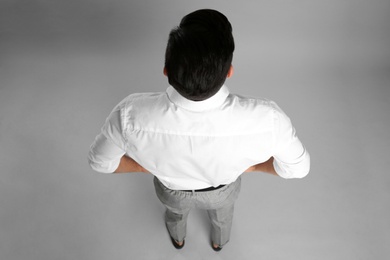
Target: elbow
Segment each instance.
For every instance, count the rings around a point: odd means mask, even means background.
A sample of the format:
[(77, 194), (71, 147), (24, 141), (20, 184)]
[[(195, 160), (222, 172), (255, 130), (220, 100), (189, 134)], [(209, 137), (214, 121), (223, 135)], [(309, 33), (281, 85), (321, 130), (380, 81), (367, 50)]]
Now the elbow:
[(295, 173), (293, 178), (301, 179), (305, 177), (309, 174), (310, 169), (308, 168), (309, 169), (305, 169)]
[(91, 169), (96, 172), (101, 173), (107, 173), (102, 169), (101, 165), (100, 165), (96, 163), (90, 159), (88, 159), (88, 163)]
[(279, 161), (274, 160), (274, 167), (278, 175), (283, 178), (288, 179), (301, 179), (305, 177), (309, 174), (310, 170), (310, 156), (307, 152), (304, 157), (304, 159), (297, 163), (290, 164)]
[(306, 153), (305, 159), (301, 164), (301, 165), (300, 169), (295, 172), (293, 178), (297, 178), (301, 179), (305, 177), (309, 174), (310, 170), (310, 157), (309, 153)]
[(277, 174), (281, 177), (285, 179), (301, 179), (307, 176), (309, 172), (309, 170), (303, 170), (299, 169), (301, 170), (290, 171), (278, 172), (277, 170)]
[(95, 172), (107, 174), (113, 173), (115, 169), (114, 170), (111, 168), (114, 168), (110, 165), (106, 163), (100, 162), (98, 162), (94, 160), (89, 156), (88, 159), (88, 163), (92, 170), (96, 171)]

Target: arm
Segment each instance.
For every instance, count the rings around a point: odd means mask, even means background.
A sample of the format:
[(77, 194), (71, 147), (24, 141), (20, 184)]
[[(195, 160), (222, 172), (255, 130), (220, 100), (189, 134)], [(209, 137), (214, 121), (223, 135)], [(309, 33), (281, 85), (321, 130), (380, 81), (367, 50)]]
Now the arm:
[(126, 141), (123, 134), (120, 109), (116, 107), (107, 119), (105, 124), (102, 129), (101, 133), (97, 136), (90, 149), (88, 157), (91, 168), (97, 172), (106, 173), (114, 173), (137, 172), (147, 172), (146, 170), (131, 158), (125, 155), (126, 153)]
[(265, 162), (254, 165), (248, 168), (245, 172), (265, 172), (288, 179), (293, 178), (303, 178), (309, 173), (310, 167), (310, 156), (305, 148), (296, 135), (294, 127), (291, 124), (290, 120), (276, 104), (274, 104), (275, 112), (275, 127), (276, 131), (275, 133), (276, 137), (275, 152), (271, 158)]
[(275, 170), (274, 167), (273, 163), (274, 159), (272, 156), (270, 159), (265, 162), (254, 165), (248, 168), (245, 172), (263, 172), (268, 173), (273, 175), (278, 176), (278, 175)]
[(278, 175), (286, 179), (297, 178), (303, 178), (309, 173), (310, 167), (310, 156), (308, 152), (297, 136), (295, 129), (292, 125), (291, 121), (285, 113), (274, 103), (275, 113), (275, 144), (273, 158), (273, 166)]
[(113, 172), (116, 173), (124, 173), (135, 172), (139, 172), (150, 173), (135, 161), (131, 158), (125, 155), (121, 157), (120, 162), (118, 168)]
[(125, 151), (121, 149), (109, 140), (103, 134), (99, 134), (91, 147), (89, 155), (89, 164), (95, 171), (103, 173), (121, 173), (138, 172), (142, 172), (149, 173), (144, 168), (131, 158), (125, 155)]

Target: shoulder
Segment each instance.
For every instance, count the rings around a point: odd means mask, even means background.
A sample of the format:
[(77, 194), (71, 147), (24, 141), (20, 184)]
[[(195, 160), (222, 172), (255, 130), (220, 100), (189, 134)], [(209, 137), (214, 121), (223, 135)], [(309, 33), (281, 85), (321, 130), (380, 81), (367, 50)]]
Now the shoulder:
[(153, 107), (157, 100), (161, 99), (164, 94), (163, 92), (150, 92), (148, 93), (137, 93), (131, 94), (126, 97), (119, 102), (112, 110), (109, 115), (107, 119), (110, 123), (119, 125), (126, 121), (126, 118), (131, 118), (133, 114), (145, 109), (145, 107)]
[(137, 107), (150, 106), (154, 104), (166, 96), (166, 92), (146, 92), (144, 93), (134, 93), (127, 96), (114, 107), (113, 111), (123, 111), (125, 110), (137, 108)]
[(273, 111), (278, 112), (282, 111), (275, 101), (266, 98), (241, 95), (237, 94), (229, 94), (227, 101), (228, 101), (231, 106), (235, 107), (239, 107), (245, 109), (253, 109), (258, 110)]
[(243, 113), (257, 117), (257, 118), (262, 117), (272, 121), (274, 125), (275, 124), (290, 124), (290, 119), (282, 109), (275, 101), (265, 98), (259, 97), (247, 96), (235, 94), (230, 94), (228, 98), (229, 107), (234, 111), (240, 114)]

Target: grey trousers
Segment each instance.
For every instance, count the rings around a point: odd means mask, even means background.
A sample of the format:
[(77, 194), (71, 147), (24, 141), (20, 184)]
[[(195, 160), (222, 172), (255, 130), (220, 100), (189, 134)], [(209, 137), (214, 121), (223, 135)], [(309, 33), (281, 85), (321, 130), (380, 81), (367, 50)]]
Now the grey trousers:
[(217, 190), (201, 192), (192, 192), (176, 190), (172, 190), (166, 187), (155, 177), (154, 179), (154, 183), (157, 196), (166, 208), (165, 218), (165, 222), (169, 233), (172, 238), (179, 242), (183, 241), (186, 235), (187, 218), (191, 209), (196, 207), (207, 210), (208, 215), (211, 222), (211, 241), (221, 246), (225, 245), (229, 240), (233, 217), (234, 209), (234, 204), (239, 194), (241, 185), (241, 178), (239, 177), (236, 181)]

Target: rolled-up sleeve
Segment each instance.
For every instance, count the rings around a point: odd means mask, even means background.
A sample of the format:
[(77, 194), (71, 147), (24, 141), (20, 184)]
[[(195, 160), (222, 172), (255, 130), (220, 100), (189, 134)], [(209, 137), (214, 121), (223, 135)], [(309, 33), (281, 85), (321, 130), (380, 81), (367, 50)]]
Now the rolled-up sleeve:
[(290, 120), (284, 112), (275, 104), (275, 149), (273, 165), (278, 175), (286, 179), (295, 178), (303, 178), (310, 172), (310, 156), (307, 150), (297, 136), (295, 129), (292, 125)]
[(98, 172), (105, 173), (112, 173), (118, 168), (120, 161), (121, 157), (126, 153), (126, 142), (123, 136), (122, 129), (121, 112), (119, 108), (115, 108), (110, 114), (101, 130), (101, 132), (95, 139), (90, 148), (88, 156), (88, 162), (92, 169)]

